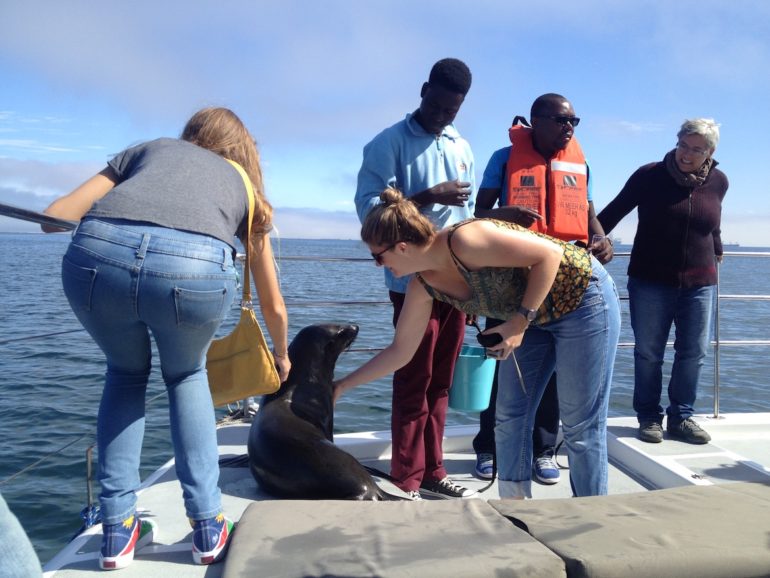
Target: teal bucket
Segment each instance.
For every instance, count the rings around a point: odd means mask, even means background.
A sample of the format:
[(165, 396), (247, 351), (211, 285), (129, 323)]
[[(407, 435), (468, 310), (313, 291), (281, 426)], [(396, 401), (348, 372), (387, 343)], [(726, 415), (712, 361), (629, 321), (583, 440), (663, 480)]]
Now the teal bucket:
[(484, 348), (479, 346), (463, 345), (455, 366), (453, 380), (449, 395), (449, 406), (455, 410), (479, 412), (488, 408), (490, 400), (496, 361), (491, 358), (486, 358)]

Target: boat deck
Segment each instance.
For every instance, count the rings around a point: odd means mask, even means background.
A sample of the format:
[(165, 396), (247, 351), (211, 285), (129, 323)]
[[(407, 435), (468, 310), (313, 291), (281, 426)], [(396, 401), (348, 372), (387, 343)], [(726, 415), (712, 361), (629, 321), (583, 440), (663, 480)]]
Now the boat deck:
[[(712, 436), (712, 442), (700, 447), (669, 439), (660, 444), (647, 444), (636, 439), (636, 418), (611, 418), (608, 427), (608, 446), (610, 455), (609, 494), (622, 494), (689, 485), (713, 485), (740, 481), (770, 482), (770, 428), (770, 413), (728, 414), (716, 420), (702, 416), (696, 418)], [(122, 578), (153, 576), (214, 578), (222, 575), (225, 565), (193, 566), (191, 556), (191, 529), (183, 513), (181, 490), (170, 461), (147, 479), (139, 496), (139, 508), (158, 522), (159, 534), (156, 543), (143, 549), (132, 564), (120, 573)], [(97, 525), (79, 536), (45, 566), (45, 577), (80, 577), (98, 570), (97, 561), (101, 538), (101, 526)], [(447, 428), (444, 446), (446, 467), (451, 477), (464, 486), (480, 490), (489, 484), (471, 475), (476, 458), (470, 449), (476, 427), (456, 426)], [(225, 513), (237, 520), (252, 501), (272, 499), (259, 491), (247, 467), (222, 466), (220, 479)], [(388, 431), (338, 435), (334, 441), (365, 464), (386, 472), (389, 468), (390, 441)], [(218, 431), (221, 458), (244, 455), (249, 423), (221, 427)], [(562, 480), (558, 484), (549, 486), (533, 483), (533, 499), (571, 497), (567, 470), (563, 470)], [(496, 483), (471, 499), (498, 499)], [(401, 492), (386, 480), (380, 480), (382, 488), (396, 495)], [(558, 459), (560, 465), (568, 468), (568, 460), (562, 446)]]

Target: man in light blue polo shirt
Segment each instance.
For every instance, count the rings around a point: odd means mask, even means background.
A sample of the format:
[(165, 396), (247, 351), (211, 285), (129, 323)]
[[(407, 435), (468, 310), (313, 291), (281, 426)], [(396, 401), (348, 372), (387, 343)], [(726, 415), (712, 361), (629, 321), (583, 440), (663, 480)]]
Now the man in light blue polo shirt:
[[(449, 58), (439, 61), (433, 66), (428, 79), (422, 86), (420, 107), (403, 120), (384, 130), (364, 147), (362, 165), (359, 172), (355, 202), (359, 218), (362, 222), (371, 208), (380, 202), (379, 195), (389, 186), (399, 189), (440, 229), (472, 217), (475, 197), (474, 159), (470, 147), (452, 124), (470, 87), (471, 73), (465, 64), (457, 59)], [(418, 350), (411, 362), (394, 373), (393, 384), (391, 475), (401, 489), (414, 499), (420, 499), (420, 492), (442, 498), (467, 497), (476, 493), (451, 482), (443, 464), (442, 442), (454, 365), (463, 341), (466, 315), (446, 304), (434, 301), (431, 320)], [(394, 326), (397, 322), (404, 300), (409, 276), (397, 278), (386, 268), (385, 280), (394, 309)]]

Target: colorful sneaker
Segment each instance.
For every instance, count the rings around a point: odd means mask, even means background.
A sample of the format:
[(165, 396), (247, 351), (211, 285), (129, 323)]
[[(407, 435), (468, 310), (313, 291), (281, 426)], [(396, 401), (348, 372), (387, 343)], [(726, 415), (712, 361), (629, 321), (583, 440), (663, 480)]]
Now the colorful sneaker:
[(413, 501), (422, 501), (422, 497), (419, 491), (415, 490), (413, 491), (408, 491), (406, 492), (407, 496), (407, 498)]
[(552, 453), (548, 452), (536, 457), (534, 464), (534, 474), (537, 481), (543, 484), (551, 485), (559, 482), (560, 478), (560, 470)]
[(424, 481), (420, 487), (421, 492), (430, 495), (441, 498), (449, 499), (454, 498), (465, 498), (470, 497), (476, 494), (476, 490), (471, 490), (458, 485), (452, 482), (448, 477), (438, 481)]
[(124, 568), (130, 564), (134, 557), (134, 552), (153, 542), (157, 535), (157, 525), (152, 519), (142, 519), (132, 515), (121, 523), (103, 526), (103, 538), (99, 561), (100, 569), (105, 570), (111, 570)]
[(494, 455), (490, 453), (481, 453), (477, 455), (474, 473), (479, 479), (491, 480), (494, 476)]
[(233, 522), (221, 513), (217, 517), (194, 521), (190, 520), (193, 530), (193, 541), (192, 552), (194, 563), (202, 565), (207, 565), (219, 561), (223, 556), (234, 527)]
[(711, 436), (704, 430), (691, 418), (687, 418), (678, 423), (673, 424), (669, 421), (667, 428), (668, 436), (693, 444), (706, 444), (711, 440)]

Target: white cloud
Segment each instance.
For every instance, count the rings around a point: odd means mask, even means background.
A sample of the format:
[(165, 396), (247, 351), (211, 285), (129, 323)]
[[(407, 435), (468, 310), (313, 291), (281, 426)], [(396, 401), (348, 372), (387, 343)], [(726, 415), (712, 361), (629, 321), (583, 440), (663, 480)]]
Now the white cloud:
[(662, 132), (668, 128), (662, 123), (650, 122), (634, 122), (626, 120), (621, 120), (614, 124), (620, 132), (639, 133), (652, 132), (650, 133)]
[(360, 239), (360, 224), (355, 211), (328, 211), (310, 208), (304, 209), (276, 208), (274, 214), (274, 223), (277, 235), (284, 238), (338, 239)]
[(103, 166), (106, 156), (142, 139), (176, 135), (191, 112), (204, 105), (225, 105), (236, 111), (251, 129), (263, 150), (268, 196), (276, 206), (350, 207), (363, 144), (418, 105), (420, 88), (432, 63), (445, 56), (461, 57), (470, 65), (475, 82), (458, 118), (458, 127), (474, 148), (479, 178), (491, 152), (507, 144), (506, 130), (514, 114), (526, 113), (535, 96), (553, 90), (569, 96), (583, 120), (577, 134), (597, 175), (596, 200), (608, 202), (638, 165), (659, 159), (672, 147), (680, 121), (691, 116), (712, 116), (724, 125), (718, 158), (732, 182), (730, 211), (750, 205), (770, 212), (770, 198), (754, 184), (739, 183), (765, 157), (761, 147), (745, 146), (756, 137), (755, 110), (744, 104), (769, 100), (768, 81), (770, 3), (752, 0), (730, 3), (719, 0), (631, 0), (613, 3), (591, 0), (554, 6), (533, 0), (519, 2), (442, 0), (373, 2), (330, 0), (318, 4), (304, 0), (233, 0), (227, 3), (138, 0), (132, 3), (38, 0), (3, 3), (0, 24), (0, 71), (5, 87), (0, 113), (0, 156), (21, 160), (86, 161), (92, 166), (76, 178), (41, 184), (32, 175), (11, 178), (0, 165), (0, 186), (38, 195), (60, 194)]
[(0, 138), (0, 151), (6, 150), (6, 152), (17, 151), (24, 151), (34, 153), (67, 152), (77, 152), (75, 148), (57, 145), (29, 139), (16, 139)]
[(44, 208), (56, 197), (67, 193), (102, 169), (105, 164), (89, 163), (51, 163), (33, 160), (23, 160), (0, 157), (0, 201), (11, 203), (11, 198), (21, 207), (35, 210)]

